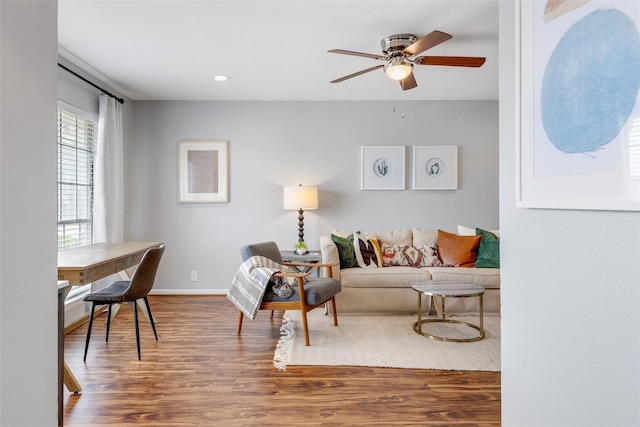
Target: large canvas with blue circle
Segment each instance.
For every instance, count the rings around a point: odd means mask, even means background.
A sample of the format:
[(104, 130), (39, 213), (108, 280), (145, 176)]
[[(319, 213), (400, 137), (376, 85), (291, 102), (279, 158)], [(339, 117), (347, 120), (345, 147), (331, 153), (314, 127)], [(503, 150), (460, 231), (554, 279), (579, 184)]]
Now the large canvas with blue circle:
[[(640, 27), (640, 1), (536, 0), (533, 7), (533, 105), (534, 114), (533, 133), (533, 178), (542, 181), (562, 177), (579, 184), (580, 177), (589, 176), (587, 180), (595, 198), (603, 194), (605, 198), (619, 194), (627, 200), (637, 201), (640, 184)], [(579, 185), (573, 186), (580, 191), (580, 198), (589, 198), (590, 188), (579, 189)], [(598, 188), (598, 176), (603, 176), (602, 188)], [(622, 178), (612, 181), (611, 176)]]

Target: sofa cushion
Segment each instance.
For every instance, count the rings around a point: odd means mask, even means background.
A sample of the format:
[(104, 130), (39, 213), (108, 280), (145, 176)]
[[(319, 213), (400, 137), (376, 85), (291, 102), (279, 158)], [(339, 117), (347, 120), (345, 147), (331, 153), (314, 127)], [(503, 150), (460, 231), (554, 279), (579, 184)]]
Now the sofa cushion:
[(336, 236), (345, 238), (350, 236), (355, 232), (361, 233), (359, 232), (361, 231), (354, 231), (348, 230), (336, 229), (332, 231), (331, 234)]
[(368, 235), (373, 235), (377, 238), (379, 242), (393, 243), (402, 245), (409, 246), (413, 245), (413, 235), (411, 229), (404, 229), (400, 230), (389, 230), (373, 231), (364, 233)]
[(341, 270), (341, 280), (343, 288), (407, 288), (410, 290), (412, 286), (416, 281), (427, 280), (431, 278), (430, 272), (424, 268), (416, 268), (404, 266), (395, 266), (376, 269), (350, 268)]
[(335, 243), (338, 250), (340, 263), (340, 268), (342, 269), (346, 268), (359, 267), (355, 255), (354, 242), (354, 238), (353, 234), (346, 237), (342, 237), (332, 234), (331, 237), (332, 241)]
[(356, 259), (359, 267), (364, 268), (375, 268), (382, 267), (382, 260), (380, 244), (374, 236), (364, 236), (354, 232), (353, 239)]
[(445, 266), (464, 267), (474, 267), (477, 256), (478, 247), (482, 236), (460, 236), (456, 234), (449, 233), (442, 230), (438, 230), (438, 254), (441, 261)]
[(494, 268), (474, 268), (442, 267), (426, 267), (421, 269), (429, 272), (433, 280), (448, 281), (462, 283), (473, 283), (484, 287), (487, 289), (500, 289), (500, 269)]
[(434, 230), (414, 228), (412, 231), (413, 235), (413, 245), (417, 247), (427, 245), (436, 248), (437, 246), (438, 231)]
[(500, 268), (500, 238), (493, 233), (476, 227), (476, 234), (482, 236), (478, 249), (478, 253), (475, 266), (479, 268)]

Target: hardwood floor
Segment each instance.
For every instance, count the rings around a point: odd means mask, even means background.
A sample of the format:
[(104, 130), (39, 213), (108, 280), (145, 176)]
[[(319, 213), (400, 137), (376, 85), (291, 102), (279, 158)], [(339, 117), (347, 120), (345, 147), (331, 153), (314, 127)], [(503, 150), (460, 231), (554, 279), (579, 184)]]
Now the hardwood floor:
[(122, 308), (112, 324), (109, 343), (104, 343), (105, 323), (103, 314), (95, 320), (86, 363), (82, 362), (86, 329), (85, 324), (65, 336), (65, 358), (83, 388), (78, 396), (64, 390), (65, 426), (122, 426), (135, 425), (158, 426), (276, 426), (303, 425), (352, 426), (500, 426), (501, 407), (500, 374), (491, 372), (440, 371), (355, 367), (288, 367), (287, 371), (277, 371), (272, 363), (282, 313), (277, 313), (272, 321), (267, 312), (260, 312), (255, 321), (245, 320), (241, 337), (236, 336), (238, 310), (223, 296), (151, 296), (150, 302), (158, 330), (159, 342), (155, 341), (149, 323), (140, 316), (142, 361), (137, 360), (131, 305)]

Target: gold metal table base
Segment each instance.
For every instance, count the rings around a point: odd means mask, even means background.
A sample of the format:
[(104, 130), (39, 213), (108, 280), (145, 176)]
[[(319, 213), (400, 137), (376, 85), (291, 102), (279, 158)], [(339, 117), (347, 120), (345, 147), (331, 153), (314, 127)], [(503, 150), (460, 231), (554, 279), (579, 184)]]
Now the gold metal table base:
[[(467, 322), (459, 320), (447, 318), (448, 319), (436, 318), (430, 318), (428, 319), (423, 319), (419, 322), (413, 323), (413, 328), (415, 332), (426, 337), (436, 340), (450, 342), (472, 342), (481, 340), (485, 337), (484, 329), (477, 325)], [(453, 323), (467, 326), (476, 330), (479, 332), (479, 336), (468, 338), (448, 338), (427, 333), (422, 330), (422, 325), (426, 323)]]
[[(426, 281), (414, 284), (413, 288), (418, 294), (418, 300), (417, 321), (413, 325), (413, 330), (420, 335), (436, 340), (450, 342), (472, 342), (481, 340), (485, 337), (484, 324), (484, 304), (483, 300), (484, 288), (480, 286), (468, 284), (461, 285), (472, 289), (457, 289), (453, 288), (449, 289), (450, 286), (456, 286), (456, 284), (449, 284), (445, 282)], [(456, 319), (446, 318), (445, 298), (469, 298), (471, 297), (478, 297), (479, 307), (479, 325)], [(449, 338), (427, 333), (422, 330), (422, 325), (428, 323), (444, 323), (457, 324), (469, 327), (478, 331), (478, 336), (467, 338)], [(435, 296), (442, 297), (442, 318), (438, 317), (423, 319), (422, 306), (422, 294), (430, 296), (431, 307), (435, 307)], [(439, 290), (434, 287), (439, 285), (444, 287)]]

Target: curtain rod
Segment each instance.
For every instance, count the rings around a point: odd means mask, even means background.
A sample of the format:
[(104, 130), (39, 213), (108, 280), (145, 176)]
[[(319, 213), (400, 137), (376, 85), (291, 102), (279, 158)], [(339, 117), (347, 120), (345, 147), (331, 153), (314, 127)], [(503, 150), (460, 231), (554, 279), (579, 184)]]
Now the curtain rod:
[(65, 66), (59, 63), (58, 62), (58, 66), (80, 79), (101, 91), (105, 94), (114, 98), (121, 104), (125, 103), (124, 102), (124, 99), (119, 97), (100, 87)]

